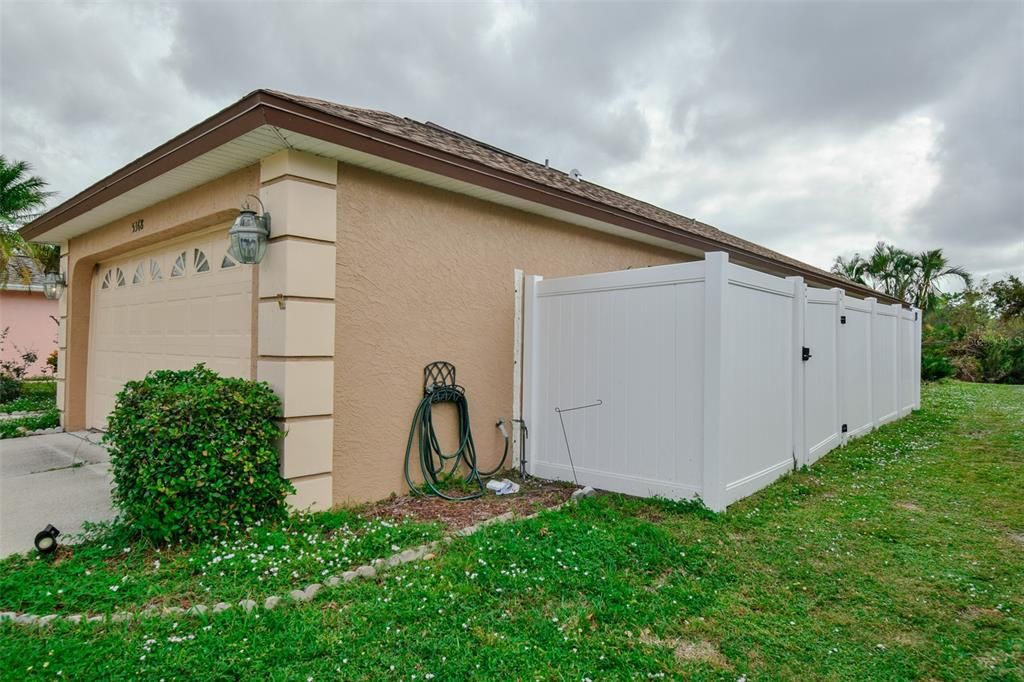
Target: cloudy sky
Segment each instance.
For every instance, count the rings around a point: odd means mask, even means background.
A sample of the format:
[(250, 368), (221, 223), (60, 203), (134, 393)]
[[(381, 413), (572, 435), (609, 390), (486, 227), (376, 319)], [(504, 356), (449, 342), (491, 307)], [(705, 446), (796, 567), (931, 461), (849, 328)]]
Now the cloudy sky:
[(941, 2), (638, 4), (501, 3), (405, 4), (190, 2), (21, 3), (5, 0), (0, 5), (0, 151), (11, 158), (29, 160), (64, 199), (257, 87), (269, 87), (430, 120), (566, 170), (579, 167), (585, 177), (826, 268), (836, 254), (870, 249), (881, 238), (911, 249), (942, 247), (958, 264), (995, 277), (1024, 270), (1024, 3)]

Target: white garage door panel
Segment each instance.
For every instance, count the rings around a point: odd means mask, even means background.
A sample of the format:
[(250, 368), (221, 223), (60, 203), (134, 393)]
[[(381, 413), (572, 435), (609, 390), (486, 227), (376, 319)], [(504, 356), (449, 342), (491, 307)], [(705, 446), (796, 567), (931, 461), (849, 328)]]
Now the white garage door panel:
[(90, 427), (104, 428), (116, 394), (127, 381), (140, 378), (154, 369), (187, 369), (199, 362), (226, 376), (251, 377), (252, 309), (252, 270), (225, 258), (227, 243), (225, 228), (208, 235), (101, 263), (94, 278), (88, 389), (88, 419)]

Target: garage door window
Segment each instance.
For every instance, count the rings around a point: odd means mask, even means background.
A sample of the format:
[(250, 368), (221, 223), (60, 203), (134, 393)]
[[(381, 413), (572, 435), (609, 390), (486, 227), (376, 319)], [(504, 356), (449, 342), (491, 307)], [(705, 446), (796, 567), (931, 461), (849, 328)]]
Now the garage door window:
[(228, 252), (224, 256), (222, 260), (221, 267), (222, 269), (227, 268), (234, 267), (237, 263), (231, 256)]
[(181, 277), (185, 275), (186, 261), (186, 256), (185, 252), (181, 252), (177, 257), (172, 268), (170, 277), (174, 278)]
[(139, 284), (144, 282), (144, 267), (142, 263), (139, 263), (135, 271), (132, 282), (134, 284)]
[(206, 256), (203, 251), (199, 249), (194, 249), (194, 268), (197, 273), (207, 272), (210, 270), (210, 266)]
[(151, 280), (156, 281), (162, 279), (162, 274), (159, 262), (151, 258), (150, 263), (150, 268)]
[(116, 268), (116, 273), (117, 287), (122, 287), (126, 286), (126, 280), (123, 272), (120, 268)]

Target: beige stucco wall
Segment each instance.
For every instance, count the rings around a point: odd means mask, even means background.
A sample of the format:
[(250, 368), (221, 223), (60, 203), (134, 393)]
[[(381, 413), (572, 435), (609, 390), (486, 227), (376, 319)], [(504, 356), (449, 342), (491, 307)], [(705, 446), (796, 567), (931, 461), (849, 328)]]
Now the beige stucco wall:
[(404, 490), (403, 459), (410, 421), (422, 394), (422, 366), (438, 359), (455, 363), (458, 380), (468, 391), (475, 441), (484, 467), (491, 467), (499, 459), (503, 442), (494, 425), (499, 417), (511, 418), (513, 366), (514, 269), (550, 277), (663, 264), (691, 259), (680, 254), (343, 164), (338, 175), (337, 272), (335, 354), (334, 501), (338, 503), (376, 499)]

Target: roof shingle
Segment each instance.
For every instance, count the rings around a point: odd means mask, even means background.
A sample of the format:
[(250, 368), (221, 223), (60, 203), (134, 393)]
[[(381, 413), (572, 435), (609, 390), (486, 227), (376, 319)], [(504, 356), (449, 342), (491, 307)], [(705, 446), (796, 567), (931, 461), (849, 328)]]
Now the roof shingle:
[(432, 123), (425, 123), (381, 111), (344, 105), (324, 100), (277, 91), (267, 91), (274, 95), (346, 120), (487, 166), (504, 172), (684, 231), (692, 235), (722, 243), (755, 253), (771, 260), (804, 270), (813, 271), (825, 277), (842, 281), (839, 276), (723, 231), (715, 227), (689, 217), (683, 216), (583, 179), (577, 180), (564, 172), (530, 160)]

